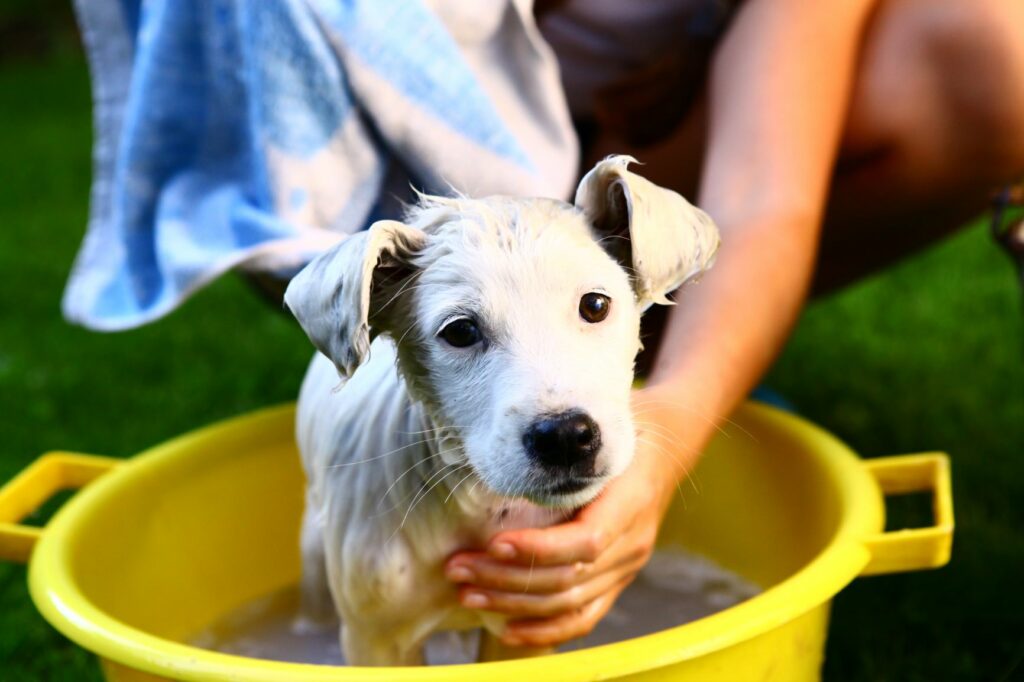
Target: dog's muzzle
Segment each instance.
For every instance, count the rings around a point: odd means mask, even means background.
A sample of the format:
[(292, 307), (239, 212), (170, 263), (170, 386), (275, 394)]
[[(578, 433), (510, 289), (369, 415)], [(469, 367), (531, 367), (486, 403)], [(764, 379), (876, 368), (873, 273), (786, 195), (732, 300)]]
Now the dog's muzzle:
[(557, 414), (544, 416), (530, 425), (523, 437), (524, 446), (529, 457), (551, 473), (561, 476), (575, 477), (592, 477), (597, 454), (601, 447), (601, 436), (598, 424), (584, 412), (574, 410)]

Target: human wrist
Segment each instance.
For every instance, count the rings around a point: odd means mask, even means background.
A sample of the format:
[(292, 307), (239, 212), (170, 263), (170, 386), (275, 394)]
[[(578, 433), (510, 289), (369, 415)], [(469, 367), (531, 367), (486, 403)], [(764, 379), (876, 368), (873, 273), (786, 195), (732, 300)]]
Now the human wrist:
[(672, 502), (682, 482), (694, 468), (715, 427), (715, 420), (698, 405), (690, 405), (688, 397), (666, 385), (642, 389), (636, 393), (634, 401), (635, 420), (638, 433), (637, 456), (634, 464), (643, 480), (643, 490), (653, 497), (652, 501), (662, 514)]

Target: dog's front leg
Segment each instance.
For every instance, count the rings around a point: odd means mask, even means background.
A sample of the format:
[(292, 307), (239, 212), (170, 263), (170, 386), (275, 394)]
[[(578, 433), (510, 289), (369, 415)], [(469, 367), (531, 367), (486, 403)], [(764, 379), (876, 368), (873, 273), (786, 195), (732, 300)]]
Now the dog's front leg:
[(406, 642), (397, 631), (392, 629), (370, 630), (356, 626), (343, 624), (341, 628), (341, 644), (347, 664), (354, 666), (418, 666), (424, 663), (422, 642)]
[(302, 568), (300, 584), (300, 614), (295, 627), (301, 632), (317, 631), (334, 625), (337, 617), (334, 603), (329, 589), (323, 533), (319, 510), (314, 504), (307, 491), (307, 499), (301, 526), (300, 545), (302, 560)]
[(484, 628), (481, 637), (478, 658), (478, 662), (485, 662), (525, 658), (547, 655), (555, 652), (554, 647), (539, 647), (509, 646), (502, 643), (500, 639)]

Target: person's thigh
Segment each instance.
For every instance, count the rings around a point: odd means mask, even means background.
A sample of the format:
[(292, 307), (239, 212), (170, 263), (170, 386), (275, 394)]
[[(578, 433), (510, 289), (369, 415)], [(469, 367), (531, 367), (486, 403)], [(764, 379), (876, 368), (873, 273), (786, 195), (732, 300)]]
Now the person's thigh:
[(867, 30), (824, 225), (816, 291), (823, 292), (841, 286), (906, 255), (949, 233), (984, 209), (992, 190), (1024, 174), (1024, 2), (1020, 0), (885, 0), (880, 3)]
[[(826, 293), (856, 280), (922, 248), (953, 231), (984, 210), (994, 189), (1024, 175), (1024, 0), (881, 0), (865, 30), (858, 69), (825, 212), (814, 294)], [(600, 136), (584, 158), (585, 165), (610, 153), (630, 153), (645, 163), (644, 175), (691, 198), (697, 197), (707, 129), (707, 110), (702, 99), (670, 137), (653, 147), (635, 148), (609, 135)], [(642, 373), (655, 355), (667, 308), (656, 307), (644, 317), (645, 349), (637, 363)]]
[[(815, 291), (819, 293), (847, 284), (940, 238), (984, 209), (993, 189), (1024, 174), (1024, 0), (881, 0), (865, 31), (859, 64), (827, 205)], [(610, 153), (630, 153), (645, 163), (644, 175), (691, 198), (697, 195), (707, 127), (706, 108), (701, 100), (674, 133), (656, 146), (637, 148), (609, 135), (600, 135), (584, 159), (585, 165)]]

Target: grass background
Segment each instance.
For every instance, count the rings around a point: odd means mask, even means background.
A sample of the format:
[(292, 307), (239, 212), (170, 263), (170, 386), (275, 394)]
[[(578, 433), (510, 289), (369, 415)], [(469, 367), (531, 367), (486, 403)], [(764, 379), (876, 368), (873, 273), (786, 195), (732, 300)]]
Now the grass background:
[[(810, 306), (767, 381), (804, 415), (838, 434), (866, 457), (940, 448), (953, 456), (957, 530), (952, 564), (942, 571), (858, 580), (837, 597), (825, 668), (826, 680), (1024, 680), (1024, 321), (1021, 298), (1008, 263), (980, 226), (975, 226), (887, 273)], [(60, 294), (85, 226), (90, 173), (90, 109), (87, 72), (78, 49), (58, 39), (35, 58), (0, 52), (0, 360), (0, 481), (5, 481), (48, 448), (126, 456), (195, 427), (261, 406), (293, 399), (310, 353), (308, 342), (286, 318), (263, 303), (235, 277), (224, 277), (167, 319), (137, 331), (105, 336), (69, 326), (59, 317)], [(24, 567), (0, 564), (0, 680), (99, 680), (99, 671), (92, 657), (65, 640), (38, 616), (27, 595)]]

